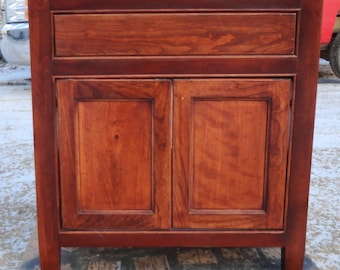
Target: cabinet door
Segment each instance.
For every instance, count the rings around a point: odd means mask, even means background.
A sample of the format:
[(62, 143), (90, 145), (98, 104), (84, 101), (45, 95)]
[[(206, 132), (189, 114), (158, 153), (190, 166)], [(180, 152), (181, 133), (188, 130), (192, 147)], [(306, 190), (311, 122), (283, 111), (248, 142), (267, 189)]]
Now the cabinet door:
[(171, 154), (170, 143), (170, 81), (150, 80), (61, 80), (56, 81), (58, 108), (58, 124), (60, 155), (60, 185), (62, 228), (67, 229), (163, 229), (169, 227), (170, 205), (170, 160)]
[(176, 80), (174, 87), (174, 147), (173, 206), (173, 228), (210, 229), (282, 229), (284, 225), (285, 201), (289, 140), (290, 104), (292, 91), (291, 81), (287, 79), (244, 79), (240, 80), (230, 79), (217, 79), (213, 80)]

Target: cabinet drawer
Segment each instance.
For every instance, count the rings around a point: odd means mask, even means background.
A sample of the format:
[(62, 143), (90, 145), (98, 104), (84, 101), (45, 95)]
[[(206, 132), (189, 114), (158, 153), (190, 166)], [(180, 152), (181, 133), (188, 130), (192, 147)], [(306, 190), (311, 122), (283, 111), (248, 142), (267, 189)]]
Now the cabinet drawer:
[(183, 13), (166, 13), (160, 14), (143, 13), (139, 14), (54, 14), (55, 57), (62, 57), (73, 56), (78, 57), (97, 56), (196, 56), (213, 55), (217, 56), (228, 55), (290, 55), (295, 53), (296, 23), (296, 13)]

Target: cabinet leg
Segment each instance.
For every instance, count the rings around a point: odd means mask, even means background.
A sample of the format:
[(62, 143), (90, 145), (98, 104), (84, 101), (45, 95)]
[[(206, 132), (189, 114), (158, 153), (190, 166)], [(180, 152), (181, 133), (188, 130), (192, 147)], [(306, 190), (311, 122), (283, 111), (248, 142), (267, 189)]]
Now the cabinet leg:
[(61, 268), (61, 252), (60, 247), (56, 245), (52, 247), (50, 244), (48, 248), (41, 248), (40, 251), (40, 258), (39, 256), (40, 264), (40, 269), (43, 270), (60, 270)]
[(281, 269), (284, 270), (303, 270), (304, 258), (304, 249), (298, 249), (293, 247), (287, 246), (282, 248), (281, 249)]

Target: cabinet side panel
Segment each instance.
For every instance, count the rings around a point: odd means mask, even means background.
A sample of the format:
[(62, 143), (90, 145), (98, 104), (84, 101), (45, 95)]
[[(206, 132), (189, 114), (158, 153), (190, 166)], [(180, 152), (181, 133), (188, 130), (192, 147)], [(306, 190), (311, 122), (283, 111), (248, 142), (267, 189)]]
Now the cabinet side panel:
[(197, 9), (197, 10), (216, 9), (220, 10), (223, 9), (264, 9), (297, 8), (301, 7), (300, 1), (294, 0), (239, 0), (235, 1), (205, 0), (147, 0), (149, 1), (133, 0), (116, 1), (108, 0), (95, 0), (97, 1), (89, 0), (50, 0), (51, 6), (54, 9), (58, 9), (62, 10), (69, 9), (82, 9), (80, 10), (88, 9), (93, 10), (110, 9), (136, 9), (140, 10), (151, 9), (169, 10), (184, 9), (190, 10)]
[(60, 263), (60, 240), (58, 236), (60, 225), (60, 217), (58, 178), (58, 168), (56, 138), (56, 128), (54, 94), (52, 85), (51, 72), (52, 43), (50, 38), (51, 20), (49, 8), (50, 4), (49, 0), (32, 0), (28, 2), (29, 19), (31, 64), (32, 84), (32, 92), (34, 135), (35, 168), (36, 182), (37, 210), (37, 221), (39, 237), (39, 247), (40, 263), (41, 269), (59, 269)]
[(287, 201), (287, 219), (286, 228), (288, 237), (286, 241), (285, 256), (284, 264), (286, 269), (302, 269), (305, 250), (308, 198), (311, 167), (311, 162), (313, 143), (313, 135), (318, 74), (320, 46), (320, 35), (322, 12), (322, 0), (302, 0), (302, 9), (300, 16), (298, 28), (299, 35), (298, 52), (298, 67), (296, 81), (296, 92), (294, 110), (294, 125), (292, 128), (292, 148), (290, 178)]

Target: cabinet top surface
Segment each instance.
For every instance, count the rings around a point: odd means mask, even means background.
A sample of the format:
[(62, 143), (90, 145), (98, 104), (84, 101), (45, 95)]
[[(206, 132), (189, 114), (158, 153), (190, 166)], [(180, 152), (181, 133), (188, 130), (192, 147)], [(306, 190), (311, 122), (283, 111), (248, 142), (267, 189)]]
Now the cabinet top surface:
[(184, 9), (200, 10), (208, 9), (283, 9), (301, 8), (301, 0), (239, 0), (235, 1), (223, 0), (151, 0), (147, 1), (133, 0), (118, 1), (104, 0), (99, 0), (95, 1), (89, 0), (75, 0), (71, 1), (67, 0), (50, 0), (50, 7), (55, 10), (68, 9), (89, 9), (93, 10), (110, 9), (139, 9), (137, 10), (150, 9), (177, 10)]

